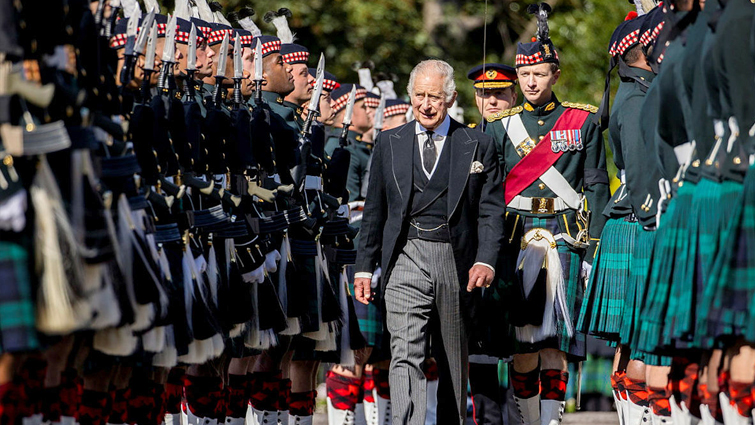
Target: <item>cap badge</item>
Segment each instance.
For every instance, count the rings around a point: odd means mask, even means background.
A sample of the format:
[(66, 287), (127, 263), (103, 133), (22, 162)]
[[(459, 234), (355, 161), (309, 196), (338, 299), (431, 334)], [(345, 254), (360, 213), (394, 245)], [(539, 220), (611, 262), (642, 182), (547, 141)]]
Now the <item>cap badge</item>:
[(487, 70), (485, 74), (488, 79), (494, 79), (497, 77), (498, 73), (496, 70), (492, 69), (488, 70)]

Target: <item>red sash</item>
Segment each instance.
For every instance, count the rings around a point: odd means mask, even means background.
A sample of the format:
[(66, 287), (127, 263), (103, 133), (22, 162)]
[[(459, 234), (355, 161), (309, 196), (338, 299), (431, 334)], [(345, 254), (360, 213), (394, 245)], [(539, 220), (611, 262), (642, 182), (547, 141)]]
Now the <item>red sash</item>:
[[(514, 197), (519, 194), (533, 183), (554, 164), (561, 156), (565, 152), (554, 153), (551, 147), (551, 142), (550, 132), (548, 132), (532, 151), (520, 160), (509, 173), (504, 181), (505, 199), (506, 204), (509, 204)], [(589, 115), (588, 111), (579, 109), (567, 108), (557, 120), (551, 131), (557, 131), (581, 128)]]

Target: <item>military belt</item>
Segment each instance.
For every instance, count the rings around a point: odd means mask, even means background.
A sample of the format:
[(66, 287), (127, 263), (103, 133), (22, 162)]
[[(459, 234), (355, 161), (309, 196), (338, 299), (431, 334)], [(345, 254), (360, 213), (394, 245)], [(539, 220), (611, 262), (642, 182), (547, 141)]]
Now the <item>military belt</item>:
[(527, 211), (533, 214), (553, 214), (567, 210), (569, 207), (562, 198), (530, 197), (525, 197), (517, 194), (508, 205), (509, 208), (521, 211)]

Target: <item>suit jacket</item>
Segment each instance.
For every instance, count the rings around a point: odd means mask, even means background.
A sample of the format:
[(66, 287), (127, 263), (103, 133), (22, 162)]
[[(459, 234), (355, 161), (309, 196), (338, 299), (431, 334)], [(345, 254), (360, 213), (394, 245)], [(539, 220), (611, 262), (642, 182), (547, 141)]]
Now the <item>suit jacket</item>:
[[(448, 222), (460, 286), (465, 287), (468, 281), (468, 272), (475, 262), (482, 262), (495, 267), (499, 250), (503, 240), (504, 196), (494, 140), (489, 136), (468, 128), (452, 119), (446, 143), (450, 149), (450, 164), (448, 188)], [(415, 152), (415, 120), (403, 126), (383, 132), (378, 137), (373, 152), (370, 177), (360, 232), (360, 241), (356, 263), (356, 272), (373, 272), (378, 265), (383, 267), (382, 290), (390, 276), (395, 261), (406, 243), (409, 224), (409, 209), (413, 188), (413, 156)], [(471, 173), (472, 166), (476, 161), (483, 165), (481, 172)]]

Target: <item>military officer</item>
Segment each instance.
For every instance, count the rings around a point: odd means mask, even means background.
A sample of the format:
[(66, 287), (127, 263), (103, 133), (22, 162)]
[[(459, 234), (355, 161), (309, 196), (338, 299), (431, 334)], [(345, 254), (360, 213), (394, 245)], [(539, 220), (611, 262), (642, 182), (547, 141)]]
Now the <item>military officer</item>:
[(609, 193), (605, 154), (600, 129), (591, 119), (597, 108), (589, 105), (560, 101), (552, 91), (561, 76), (558, 54), (548, 36), (547, 15), (550, 9), (545, 3), (529, 9), (538, 16), (538, 41), (517, 45), (516, 65), (519, 84), (525, 99), (520, 106), (489, 116), (486, 132), (496, 139), (504, 177), (505, 199), (507, 206), (506, 232), (509, 244), (504, 246), (497, 270), (504, 285), (514, 285), (513, 294), (520, 294), (510, 310), (510, 320), (515, 327), (517, 344), (511, 374), (514, 393), (523, 423), (557, 423), (563, 412), (567, 379), (567, 359), (580, 359), (585, 357), (585, 336), (574, 329), (583, 296), (584, 284), (605, 219), (596, 214), (590, 215), (590, 211), (601, 211), (608, 201)]
[[(481, 131), (485, 130), (488, 117), (496, 113), (509, 109), (515, 105), (517, 100), (516, 83), (517, 78), (516, 73), (516, 69), (508, 65), (496, 63), (487, 63), (473, 68), (467, 73), (467, 78), (473, 81), (473, 85), (475, 89), (475, 102), (482, 119), (479, 126)], [(469, 126), (475, 129), (478, 125), (474, 123)]]

